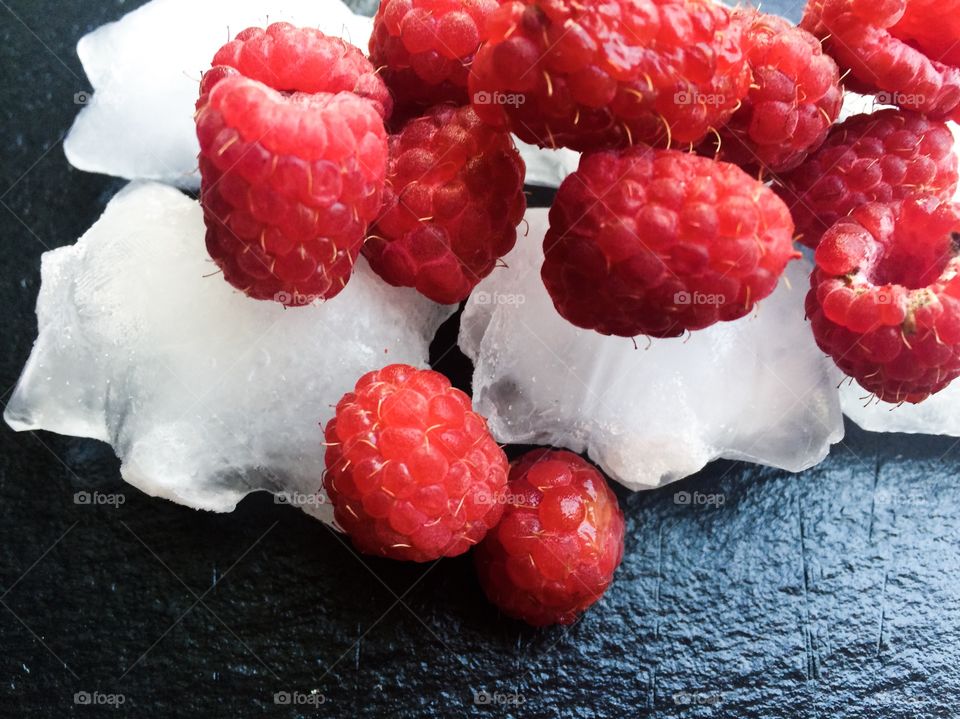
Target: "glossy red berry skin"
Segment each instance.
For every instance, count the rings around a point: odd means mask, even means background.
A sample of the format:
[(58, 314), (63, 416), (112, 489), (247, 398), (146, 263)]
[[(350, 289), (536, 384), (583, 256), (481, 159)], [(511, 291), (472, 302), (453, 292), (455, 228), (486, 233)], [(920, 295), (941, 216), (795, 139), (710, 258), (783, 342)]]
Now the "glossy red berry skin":
[(497, 260), (513, 248), (526, 205), (523, 189), (524, 164), (508, 133), (483, 124), (470, 106), (440, 105), (406, 124), (400, 132), (390, 137), (387, 181), (380, 215), (363, 250), (373, 269), (391, 285), (412, 287), (439, 304), (464, 301), (475, 286), (494, 269)]
[(468, 104), (467, 76), (480, 42), (480, 35), (487, 18), (498, 5), (497, 0), (382, 0), (374, 20), (369, 46), (371, 62), (377, 67), (402, 111), (409, 112), (417, 108), (423, 110), (440, 103)]
[(360, 377), (353, 392), (347, 393), (337, 405), (335, 417), (327, 423), (324, 487), (335, 511), (335, 519), (360, 552), (396, 559), (422, 562), (459, 555), (478, 543), (499, 520), (504, 507), (488, 500), (506, 487), (508, 465), (505, 455), (489, 433), (484, 418), (472, 411), (469, 397), (451, 385), (442, 374), (405, 365), (391, 365)]
[(755, 304), (773, 291), (789, 260), (796, 256), (792, 243), (793, 224), (786, 206), (771, 190), (735, 166), (684, 152), (638, 148), (583, 155), (579, 168), (562, 183), (550, 212), (550, 226), (544, 240), (544, 260), (541, 276), (558, 312), (574, 325), (608, 335), (670, 337), (749, 314)]
[(508, 127), (524, 141), (546, 147), (566, 146), (578, 150), (594, 150), (638, 144), (696, 143), (712, 128), (724, 124), (748, 89), (749, 75), (742, 49), (739, 28), (730, 23), (729, 10), (708, 0), (607, 0), (597, 3), (582, 3), (571, 0), (517, 0), (506, 2), (490, 15), (469, 79), (470, 96), (481, 118), (497, 127)]
[(839, 116), (843, 95), (836, 63), (822, 51), (820, 43), (815, 37), (780, 17), (748, 9), (736, 9), (732, 14), (733, 22), (742, 28), (744, 47), (753, 82), (740, 107), (714, 137), (708, 137), (704, 144), (704, 153), (755, 171), (762, 169), (779, 173), (794, 168), (823, 143), (832, 125)]
[(819, 347), (833, 358), (839, 368), (884, 402), (919, 402), (948, 385), (960, 372), (960, 207), (929, 196), (886, 204), (873, 203), (859, 207), (825, 233), (816, 251), (816, 264), (806, 302), (806, 311)]
[(624, 545), (624, 519), (616, 498), (603, 477), (592, 465), (569, 451), (533, 450), (511, 465), (509, 486), (503, 498), (506, 508), (500, 523), (476, 549), (475, 561), (480, 582), (487, 597), (507, 615), (537, 626), (573, 623), (579, 614), (600, 599), (610, 584), (622, 558)]
[(850, 89), (867, 94), (879, 94), (881, 102), (920, 112), (939, 119), (960, 119), (960, 50), (955, 40), (960, 34), (960, 4), (955, 0), (809, 0), (800, 26), (823, 40), (825, 49), (850, 76), (847, 84)]
[(246, 30), (216, 54), (216, 65), (204, 75), (195, 120), (200, 149), (199, 163), (207, 249), (229, 283), (251, 297), (296, 306), (335, 296), (348, 282), (370, 223), (379, 211), (386, 169), (387, 138), (382, 115), (390, 101), (386, 89), (357, 49), (313, 31), (280, 24)]

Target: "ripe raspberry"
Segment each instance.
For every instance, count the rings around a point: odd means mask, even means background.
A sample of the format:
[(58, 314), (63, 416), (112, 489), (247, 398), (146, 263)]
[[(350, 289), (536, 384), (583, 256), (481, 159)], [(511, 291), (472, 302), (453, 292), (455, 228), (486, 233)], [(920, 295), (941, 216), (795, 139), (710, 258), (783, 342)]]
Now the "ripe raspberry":
[(550, 227), (544, 240), (543, 280), (559, 313), (576, 326), (612, 335), (670, 337), (722, 321), (734, 320), (750, 312), (754, 304), (772, 292), (788, 261), (795, 256), (791, 239), (793, 224), (785, 204), (770, 190), (735, 166), (682, 152), (637, 147), (582, 156), (579, 168), (562, 183), (550, 213)]
[(477, 548), (475, 557), (480, 583), (488, 598), (506, 614), (537, 626), (573, 623), (578, 614), (596, 602), (607, 589), (622, 558), (624, 543), (624, 519), (615, 496), (600, 473), (583, 459), (568, 451), (533, 450), (511, 465), (509, 486), (505, 498), (509, 500), (500, 523)]
[(467, 76), (480, 42), (480, 31), (489, 15), (498, 5), (498, 0), (382, 0), (374, 21), (369, 47), (371, 62), (382, 69), (381, 74), (401, 106), (424, 109), (438, 103), (451, 101), (457, 104), (468, 104)]
[(641, 143), (660, 144), (698, 142), (712, 126), (720, 126), (733, 112), (748, 89), (749, 75), (741, 47), (740, 27), (730, 23), (728, 10), (708, 0), (607, 0), (601, 3), (580, 3), (573, 0), (516, 0), (505, 3), (490, 15), (469, 79), (470, 95), (481, 118), (497, 127), (508, 127), (524, 141), (546, 147), (564, 146), (583, 151)]
[(427, 297), (441, 303), (454, 303), (465, 299), (480, 280), (491, 272), (499, 258), (511, 251), (516, 239), (516, 227), (522, 218), (526, 205), (523, 189), (524, 165), (508, 133), (484, 125), (469, 106), (458, 108), (446, 105), (435, 107), (424, 116), (409, 122), (400, 133), (391, 136), (386, 188), (381, 214), (363, 250), (373, 269), (391, 285), (414, 287)]
[[(387, 140), (382, 117), (382, 102), (364, 98), (342, 88), (376, 87), (369, 62), (363, 76), (356, 49), (331, 59), (330, 48), (344, 49), (345, 44), (307, 30), (296, 30), (285, 25), (273, 25), (265, 31), (252, 27), (218, 52), (215, 61), (234, 63), (215, 65), (203, 78), (196, 120), (200, 149), (201, 199), (207, 228), (206, 247), (228, 282), (255, 299), (273, 299), (292, 306), (334, 296), (346, 285), (370, 223), (379, 208), (385, 176)], [(272, 87), (256, 78), (269, 78), (277, 87)], [(257, 77), (245, 77), (233, 64)]]
[(799, 165), (809, 153), (823, 143), (831, 126), (839, 116), (843, 95), (836, 63), (822, 52), (819, 41), (809, 33), (794, 26), (782, 18), (748, 9), (737, 9), (732, 12), (732, 20), (743, 28), (744, 45), (753, 80), (749, 93), (727, 124), (718, 130), (718, 138), (705, 140), (705, 150), (720, 159), (748, 168), (764, 167), (774, 171), (785, 171)]
[(928, 193), (948, 200), (955, 193), (958, 180), (958, 162), (953, 150), (953, 138), (946, 124), (909, 111), (886, 109), (873, 114), (853, 116), (833, 128), (823, 146), (795, 170), (778, 178), (777, 191), (791, 209), (802, 243), (815, 248), (823, 233), (857, 207), (871, 201), (888, 202)]
[(929, 195), (887, 204), (873, 203), (859, 207), (825, 233), (816, 251), (816, 265), (805, 304), (817, 344), (849, 375), (884, 402), (919, 402), (942, 389), (960, 373), (960, 208)]
[(374, 102), (380, 114), (386, 118), (391, 115), (392, 101), (389, 91), (371, 63), (358, 48), (336, 37), (330, 37), (313, 28), (297, 28), (287, 23), (274, 23), (266, 28), (252, 27), (242, 31), (231, 41), (220, 48), (214, 57), (212, 65), (232, 67), (241, 74), (281, 92), (311, 94), (321, 92), (333, 93), (351, 91)]
[(336, 522), (348, 533), (359, 551), (401, 560), (426, 561), (464, 553), (498, 523), (504, 507), (489, 500), (506, 486), (508, 467), (506, 456), (488, 432), (485, 420), (472, 411), (470, 400), (440, 373), (397, 364), (361, 376), (353, 392), (347, 393), (338, 403), (335, 417), (326, 425), (326, 468), (323, 484), (334, 506)]
[(959, 3), (955, 0), (809, 0), (800, 25), (824, 41), (824, 47), (852, 77), (848, 84), (854, 90), (870, 94), (880, 91), (883, 102), (924, 113), (936, 118), (960, 120), (960, 49), (955, 41), (960, 34)]

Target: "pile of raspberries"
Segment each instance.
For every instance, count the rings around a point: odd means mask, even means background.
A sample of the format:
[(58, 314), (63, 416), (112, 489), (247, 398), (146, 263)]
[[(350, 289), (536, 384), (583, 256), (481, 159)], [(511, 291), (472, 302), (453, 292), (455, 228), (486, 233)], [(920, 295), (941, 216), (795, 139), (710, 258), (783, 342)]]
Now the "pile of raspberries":
[[(332, 299), (344, 288), (361, 253), (382, 279), (442, 303), (461, 303), (514, 246), (526, 206), (523, 163), (513, 140), (582, 152), (579, 168), (562, 183), (551, 209), (540, 275), (558, 313), (577, 327), (617, 336), (671, 338), (745, 316), (776, 287), (799, 242), (815, 251), (806, 310), (818, 346), (869, 392), (887, 403), (920, 402), (960, 375), (960, 209), (952, 203), (959, 174), (948, 120), (960, 121), (960, 21), (930, 0), (810, 0), (800, 26), (752, 9), (730, 9), (711, 0), (381, 0), (367, 54), (343, 40), (284, 23), (244, 30), (217, 52), (201, 83), (196, 117), (207, 249), (229, 283), (252, 298), (296, 306)], [(473, 545), (485, 593), (506, 613), (535, 624), (568, 623), (604, 592), (622, 555), (624, 522), (615, 497), (598, 471), (569, 451), (538, 450), (510, 465), (468, 399), (435, 372), (394, 365), (362, 377), (326, 427), (327, 466), (324, 484), (340, 525), (362, 552), (424, 562), (465, 552)], [(839, 121), (845, 91), (841, 83), (889, 108)]]

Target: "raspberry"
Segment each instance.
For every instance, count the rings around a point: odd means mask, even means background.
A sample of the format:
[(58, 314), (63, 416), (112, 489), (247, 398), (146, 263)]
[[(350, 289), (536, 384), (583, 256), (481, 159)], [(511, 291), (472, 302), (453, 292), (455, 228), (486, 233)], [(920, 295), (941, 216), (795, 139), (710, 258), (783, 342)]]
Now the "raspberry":
[(843, 95), (836, 63), (822, 52), (819, 41), (809, 33), (794, 26), (782, 18), (751, 10), (737, 9), (732, 14), (732, 20), (743, 28), (744, 46), (753, 81), (749, 93), (727, 124), (718, 130), (718, 140), (704, 143), (717, 158), (750, 168), (761, 166), (774, 171), (785, 171), (799, 165), (809, 153), (823, 143), (831, 126), (839, 116)]
[(467, 81), (469, 67), (480, 44), (480, 30), (489, 15), (498, 5), (497, 0), (382, 0), (374, 21), (369, 47), (371, 61), (378, 67), (382, 67), (382, 76), (401, 106), (425, 109), (435, 104), (449, 101), (459, 104), (468, 104)]
[(953, 137), (946, 124), (909, 111), (886, 109), (873, 114), (853, 116), (833, 128), (823, 146), (795, 170), (778, 178), (780, 184), (774, 187), (791, 209), (802, 243), (815, 248), (823, 233), (857, 207), (871, 201), (888, 202), (904, 199), (912, 195), (929, 194), (948, 199), (954, 194), (958, 180), (958, 162), (953, 150)]
[(960, 34), (959, 3), (955, 0), (809, 0), (800, 25), (824, 41), (824, 46), (843, 68), (851, 72), (850, 86), (855, 90), (870, 94), (881, 91), (882, 102), (925, 113), (933, 117), (960, 120), (960, 50), (955, 41)]
[(346, 394), (337, 405), (335, 417), (326, 425), (326, 468), (323, 484), (334, 506), (336, 522), (349, 534), (358, 551), (397, 559), (423, 562), (464, 553), (498, 523), (504, 507), (489, 500), (506, 486), (508, 467), (506, 456), (488, 432), (485, 420), (471, 409), (470, 399), (438, 372), (396, 364), (362, 375), (353, 391)]
[(220, 48), (214, 57), (212, 65), (231, 67), (246, 77), (260, 82), (278, 91), (307, 93), (351, 91), (372, 101), (382, 116), (389, 117), (393, 106), (390, 93), (370, 62), (358, 48), (336, 37), (330, 37), (313, 28), (297, 28), (287, 23), (275, 23), (264, 29), (254, 26), (241, 32), (231, 41)]
[(833, 358), (839, 368), (883, 401), (917, 403), (943, 388), (960, 373), (960, 207), (928, 195), (887, 204), (873, 203), (859, 207), (825, 233), (816, 251), (816, 264), (805, 306), (818, 346)]
[(505, 3), (490, 15), (469, 79), (470, 95), (482, 119), (498, 127), (508, 127), (524, 141), (546, 147), (566, 146), (578, 150), (602, 149), (639, 143), (660, 144), (698, 142), (712, 126), (719, 126), (732, 114), (749, 85), (749, 74), (741, 47), (740, 28), (730, 23), (728, 10), (708, 0), (605, 0), (600, 3), (580, 3), (573, 0), (516, 0)]
[(399, 134), (391, 135), (387, 182), (381, 214), (363, 250), (373, 269), (391, 285), (414, 287), (427, 297), (441, 303), (454, 303), (465, 299), (476, 284), (493, 270), (497, 259), (511, 251), (516, 239), (516, 227), (522, 218), (526, 205), (523, 189), (524, 165), (508, 133), (484, 125), (470, 107), (437, 106), (420, 118), (410, 121)]
[(506, 614), (537, 626), (573, 623), (578, 614), (596, 602), (607, 589), (622, 558), (624, 545), (624, 519), (615, 496), (600, 473), (583, 459), (568, 451), (533, 450), (511, 465), (506, 507), (500, 523), (476, 549), (475, 560), (480, 582), (488, 598)]
[[(248, 29), (217, 53), (215, 62), (231, 62), (257, 77), (247, 77), (231, 65), (215, 65), (203, 78), (195, 123), (200, 146), (201, 198), (207, 230), (206, 247), (228, 282), (255, 299), (274, 299), (286, 305), (299, 305), (335, 296), (347, 283), (369, 225), (379, 208), (385, 176), (387, 144), (380, 103), (342, 88), (364, 86), (363, 78), (378, 82), (367, 62), (367, 75), (358, 75), (357, 50), (332, 59), (328, 50), (345, 45), (308, 30), (298, 31), (284, 25), (274, 25), (266, 30)], [(278, 87), (272, 87), (256, 78), (271, 78)]]
[(754, 304), (772, 292), (788, 261), (795, 256), (791, 239), (793, 224), (785, 204), (770, 190), (734, 165), (676, 151), (635, 147), (625, 151), (610, 151), (582, 156), (579, 168), (562, 183), (550, 213), (550, 226), (544, 241), (543, 281), (559, 313), (576, 326), (612, 335), (671, 337), (721, 321), (734, 320), (750, 312)]

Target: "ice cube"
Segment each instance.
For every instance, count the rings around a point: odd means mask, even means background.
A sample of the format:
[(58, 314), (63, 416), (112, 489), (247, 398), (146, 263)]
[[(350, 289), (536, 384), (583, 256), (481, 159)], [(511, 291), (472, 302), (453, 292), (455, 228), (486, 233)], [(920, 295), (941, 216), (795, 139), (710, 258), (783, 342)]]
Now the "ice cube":
[(841, 403), (844, 413), (863, 429), (878, 432), (897, 432), (960, 436), (960, 382), (955, 381), (943, 390), (929, 397), (920, 403), (896, 405), (880, 401), (857, 383), (848, 381), (843, 384), (840, 391)]
[[(94, 91), (91, 96), (85, 88), (78, 88), (77, 102), (84, 105), (63, 145), (68, 161), (78, 169), (133, 179), (159, 180), (187, 188), (198, 188), (197, 160), (198, 148), (193, 119), (201, 75), (208, 67), (217, 49), (236, 33), (249, 26), (264, 26), (270, 22), (286, 21), (296, 25), (316, 27), (328, 34), (342, 37), (366, 51), (373, 19), (355, 14), (339, 0), (154, 0), (81, 38), (76, 49)], [(578, 154), (568, 150), (544, 150), (523, 144), (520, 151), (528, 165), (527, 183), (554, 187), (577, 165)]]
[(271, 490), (328, 522), (332, 514), (317, 496), (323, 467), (322, 424), (332, 416), (332, 407), (364, 372), (397, 361), (426, 367), (429, 342), (452, 308), (434, 304), (411, 290), (390, 287), (375, 276), (361, 259), (347, 288), (331, 301), (287, 310), (277, 303), (251, 300), (227, 285), (205, 253), (202, 213), (197, 203), (168, 185), (134, 182), (110, 201), (102, 218), (75, 244), (44, 254), (37, 310), (39, 336), (3, 418), (16, 430), (40, 429), (108, 441), (122, 460), (122, 477), (148, 494), (207, 510), (230, 511), (249, 491)]
[(836, 385), (841, 375), (816, 346), (802, 310), (810, 266), (804, 261), (792, 262), (774, 294), (760, 303), (755, 313), (738, 321), (716, 325), (683, 338), (650, 341), (611, 337), (574, 327), (557, 314), (540, 280), (541, 244), (548, 225), (546, 209), (530, 209), (526, 216), (530, 232), (505, 259), (508, 268), (499, 268), (477, 287), (467, 302), (461, 325), (460, 346), (474, 362), (474, 407), (487, 417), (498, 441), (546, 444), (587, 452), (613, 478), (633, 489), (651, 488), (691, 474), (715, 458), (740, 459), (798, 471), (818, 463), (844, 434)]
[(193, 117), (201, 73), (208, 68), (217, 49), (243, 28), (278, 21), (316, 27), (329, 34), (339, 36), (365, 48), (369, 38), (371, 20), (356, 16), (340, 0), (281, 0), (272, 3), (259, 0), (153, 0), (116, 21), (102, 26), (79, 40), (77, 52), (94, 90), (77, 118), (63, 146), (69, 161), (79, 169), (134, 179), (154, 179), (189, 187), (197, 186), (197, 145)]

